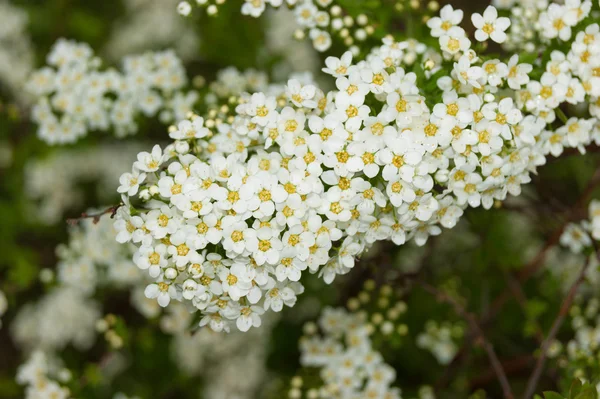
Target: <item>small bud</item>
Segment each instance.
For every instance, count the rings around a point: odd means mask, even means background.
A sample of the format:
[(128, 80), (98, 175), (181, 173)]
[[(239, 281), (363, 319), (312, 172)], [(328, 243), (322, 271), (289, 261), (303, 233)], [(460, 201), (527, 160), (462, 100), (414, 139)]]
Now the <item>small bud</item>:
[(168, 279), (172, 280), (176, 278), (178, 274), (177, 270), (174, 268), (167, 268), (165, 272), (165, 277)]
[(218, 10), (217, 6), (213, 4), (207, 7), (207, 14), (211, 16), (215, 16), (218, 12)]

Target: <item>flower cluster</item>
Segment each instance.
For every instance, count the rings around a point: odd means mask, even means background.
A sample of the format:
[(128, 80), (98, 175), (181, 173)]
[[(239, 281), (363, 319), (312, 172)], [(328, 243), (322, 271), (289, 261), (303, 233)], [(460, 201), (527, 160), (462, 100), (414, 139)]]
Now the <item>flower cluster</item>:
[(126, 9), (125, 15), (117, 20), (105, 47), (105, 52), (112, 60), (119, 60), (130, 54), (138, 54), (145, 51), (172, 48), (179, 57), (184, 61), (192, 59), (196, 54), (200, 39), (191, 25), (183, 23), (178, 14), (173, 12), (174, 7), (178, 4), (179, 0), (164, 0), (160, 1), (146, 0), (125, 0), (124, 4)]
[(589, 14), (592, 4), (592, 0), (573, 0), (568, 1), (563, 4), (553, 3), (549, 4), (548, 9), (539, 15), (538, 24), (541, 37), (547, 41), (557, 38), (563, 41), (568, 41), (572, 35), (572, 29)]
[[(407, 311), (407, 306), (405, 302), (401, 300), (389, 285), (385, 285), (377, 287), (374, 280), (367, 280), (363, 285), (363, 290), (359, 292), (357, 296), (350, 298), (346, 304), (349, 311), (355, 313), (362, 312), (368, 314), (368, 321), (373, 334), (377, 333), (391, 341), (395, 341), (395, 337), (402, 337), (408, 334), (408, 327), (403, 321), (401, 317)], [(310, 329), (311, 325), (306, 325)]]
[[(77, 225), (70, 228), (68, 244), (59, 245), (56, 250), (58, 259), (57, 270), (57, 281), (61, 286), (76, 289), (87, 295), (93, 294), (98, 286), (106, 288), (118, 288), (136, 286), (143, 282), (144, 276), (131, 260), (132, 248), (120, 245), (113, 239), (117, 234), (110, 220), (94, 223), (93, 219), (83, 219)], [(92, 214), (97, 211), (89, 210)]]
[(136, 116), (141, 115), (148, 117), (159, 116), (162, 121), (167, 122), (183, 118), (197, 100), (198, 94), (192, 91), (186, 93), (183, 89), (188, 82), (181, 62), (172, 51), (149, 53), (139, 56), (129, 56), (124, 59), (122, 72), (112, 69), (100, 70), (101, 61), (96, 57), (88, 45), (62, 39), (56, 43), (48, 56), (48, 66), (36, 71), (31, 77), (28, 83), (28, 89), (38, 100), (32, 111), (33, 120), (39, 125), (38, 132), (39, 137), (50, 144), (71, 143), (86, 135), (90, 131), (107, 131), (112, 128), (119, 137), (137, 132)]
[(317, 334), (316, 326), (312, 325), (305, 329), (306, 335), (300, 340), (301, 358), (301, 364), (305, 367), (318, 368), (322, 383), (322, 387), (305, 389), (306, 397), (302, 393), (302, 380), (292, 384), (293, 388), (289, 391), (289, 397), (294, 399), (307, 398), (367, 398), (371, 397), (380, 398), (400, 398), (400, 389), (392, 387), (395, 377), (395, 370), (384, 362), (383, 355), (374, 349), (370, 336), (373, 332), (372, 326), (368, 324), (364, 313), (350, 313), (341, 308), (325, 308), (318, 322), (322, 335)]
[(252, 69), (244, 71), (241, 71), (234, 67), (227, 67), (217, 72), (216, 79), (209, 84), (210, 89), (206, 96), (205, 101), (211, 105), (220, 105), (220, 100), (229, 100), (232, 96), (234, 99), (243, 93), (250, 92), (259, 92), (272, 91), (279, 92), (282, 90), (277, 86), (271, 86), (266, 73)]
[[(249, 0), (245, 0), (241, 8), (241, 13), (257, 18), (263, 14), (268, 6), (278, 8), (284, 4), (294, 9), (295, 19), (300, 28), (294, 34), (295, 38), (303, 39), (307, 34), (315, 49), (320, 52), (328, 50), (332, 44), (332, 34), (338, 36), (345, 45), (357, 52), (358, 48), (353, 46), (356, 41), (361, 42), (366, 40), (376, 30), (369, 22), (368, 16), (361, 14), (355, 18), (345, 13), (342, 8), (332, 0), (284, 0)], [(210, 4), (208, 0), (199, 0), (198, 4), (207, 7), (207, 14), (212, 15), (217, 15), (219, 1), (215, 4)], [(192, 5), (187, 1), (181, 1), (176, 8), (181, 15), (187, 16), (192, 12)]]
[(80, 349), (87, 349), (93, 344), (95, 337), (95, 325), (100, 316), (99, 305), (93, 300), (88, 298), (78, 289), (64, 287), (53, 290), (36, 303), (23, 306), (11, 324), (11, 330), (14, 341), (21, 347), (27, 349), (41, 349), (47, 351), (59, 350), (70, 344)]
[(426, 323), (425, 330), (417, 336), (416, 342), (418, 346), (431, 352), (438, 362), (443, 365), (448, 364), (454, 357), (459, 349), (456, 341), (461, 339), (464, 334), (464, 328), (461, 323), (448, 323), (450, 322), (439, 323), (435, 320), (431, 320)]
[[(192, 375), (201, 375), (203, 379), (203, 397), (219, 399), (237, 398), (242, 399), (249, 399), (260, 397), (259, 388), (267, 379), (266, 361), (272, 329), (277, 318), (271, 317), (266, 319), (260, 329), (254, 329), (246, 333), (217, 334), (209, 329), (202, 329), (190, 335), (187, 327), (189, 323), (183, 325), (174, 337), (172, 345), (172, 356), (175, 363), (186, 373)], [(187, 313), (182, 305), (182, 312)]]
[(47, 398), (60, 399), (67, 399), (71, 397), (69, 389), (60, 384), (67, 382), (71, 379), (71, 373), (66, 369), (60, 369), (43, 351), (35, 351), (30, 356), (28, 360), (20, 366), (17, 372), (16, 381), (21, 385), (25, 385), (25, 399)]
[(25, 11), (15, 6), (6, 0), (0, 0), (0, 90), (10, 90), (13, 95), (21, 102), (27, 102), (27, 98), (23, 93), (22, 87), (26, 81), (28, 76), (32, 70), (34, 57), (33, 50), (30, 39), (26, 31), (28, 22), (28, 17)]
[(547, 0), (541, 1), (528, 1), (520, 2), (500, 0), (491, 3), (502, 12), (507, 11), (509, 12), (511, 24), (507, 32), (507, 39), (503, 44), (503, 48), (509, 51), (515, 52), (524, 51), (529, 53), (533, 53), (539, 45), (539, 26), (537, 22), (542, 12), (548, 9), (549, 2)]
[[(14, 340), (20, 347), (27, 349), (40, 349), (49, 353), (59, 350), (72, 343), (78, 350), (87, 350), (94, 342), (101, 318), (101, 309), (95, 294), (99, 289), (112, 290), (123, 288), (131, 289), (145, 285), (144, 276), (131, 260), (133, 249), (117, 244), (114, 238), (117, 234), (110, 219), (102, 219), (95, 223), (93, 219), (83, 219), (77, 225), (69, 227), (69, 243), (60, 245), (55, 249), (58, 260), (56, 271), (56, 283), (44, 297), (36, 303), (31, 303), (21, 308), (11, 326)], [(39, 278), (46, 283), (51, 283), (54, 276), (53, 270), (44, 269)], [(121, 338), (105, 334), (111, 344), (116, 343)], [(149, 305), (136, 303), (132, 296), (133, 305), (139, 308)], [(88, 210), (91, 214), (97, 210)], [(144, 302), (152, 302), (144, 298)]]
[(569, 223), (566, 227), (560, 238), (561, 245), (569, 248), (573, 253), (578, 254), (582, 252), (583, 250), (592, 246), (592, 240), (596, 241), (600, 240), (600, 200), (592, 200), (588, 207), (589, 219), (578, 223)]
[(29, 160), (25, 166), (24, 189), (26, 195), (31, 202), (31, 214), (35, 216), (36, 220), (49, 225), (59, 222), (68, 209), (74, 209), (82, 205), (85, 193), (81, 187), (81, 183), (95, 183), (97, 197), (103, 201), (112, 201), (114, 189), (118, 186), (118, 179), (123, 169), (128, 167), (143, 144), (127, 143), (121, 143), (118, 145), (104, 144), (85, 149), (62, 149), (45, 158)]
[(575, 334), (573, 338), (564, 345), (560, 341), (556, 340), (549, 346), (549, 357), (555, 358), (559, 367), (560, 367), (567, 383), (570, 383), (572, 378), (577, 378), (583, 381), (596, 385), (599, 395), (600, 393), (600, 303), (597, 298), (591, 298), (574, 305), (570, 310), (570, 316), (572, 317), (571, 326)]
[[(517, 91), (517, 101), (520, 107), (543, 119), (547, 123), (553, 123), (558, 115), (563, 124), (555, 130), (549, 129), (544, 131), (538, 144), (542, 146), (541, 153), (556, 156), (561, 155), (565, 148), (578, 148), (580, 152), (585, 153), (584, 147), (594, 142), (600, 143), (600, 128), (597, 120), (600, 115), (600, 108), (597, 103), (600, 95), (600, 78), (598, 74), (600, 70), (600, 46), (600, 28), (598, 24), (587, 25), (584, 30), (578, 32), (567, 54), (557, 50), (552, 51), (544, 71), (539, 79), (529, 81), (524, 89)], [(567, 119), (559, 108), (560, 104), (581, 105), (587, 108), (591, 118), (584, 118), (572, 117)]]
[(509, 51), (519, 51), (534, 52), (540, 47), (540, 42), (544, 45), (549, 45), (554, 38), (563, 41), (568, 41), (572, 36), (572, 29), (589, 14), (592, 7), (592, 0), (580, 0), (568, 1), (563, 4), (551, 2), (547, 0), (518, 2), (512, 0), (506, 1), (502, 0), (492, 2), (498, 9), (510, 11), (511, 26), (508, 31), (507, 39), (502, 46)]
[[(114, 238), (117, 234), (110, 218), (102, 218), (96, 223), (91, 219), (83, 219), (69, 229), (69, 242), (57, 247), (56, 287), (38, 303), (25, 306), (12, 325), (12, 331), (16, 344), (29, 351), (34, 350), (34, 359), (21, 367), (24, 371), (18, 382), (27, 385), (26, 398), (35, 398), (54, 387), (46, 387), (47, 373), (39, 373), (40, 380), (33, 381), (27, 377), (32, 370), (42, 366), (43, 350), (45, 354), (55, 353), (71, 343), (80, 351), (88, 350), (97, 333), (101, 333), (114, 350), (123, 347), (123, 338), (117, 334), (115, 315), (109, 314), (102, 318), (94, 298), (98, 299), (100, 293), (134, 289), (131, 298), (133, 307), (149, 319), (160, 314), (157, 302), (144, 297), (143, 288), (146, 284), (143, 274), (132, 261), (133, 248), (118, 244)], [(213, 398), (254, 398), (266, 375), (266, 360), (270, 332), (275, 322), (275, 317), (266, 318), (262, 327), (246, 334), (216, 334), (207, 328), (190, 335), (189, 330), (193, 317), (183, 304), (169, 307), (159, 320), (160, 329), (170, 336), (171, 353), (174, 363), (183, 371), (191, 375), (202, 375), (207, 381), (203, 386), (204, 395)], [(2, 299), (0, 291), (0, 314), (2, 311)], [(114, 398), (123, 398), (117, 394)]]
[[(260, 324), (260, 315), (267, 310), (280, 311), (283, 305), (292, 306), (303, 289), (299, 281), (303, 271), (319, 272), (327, 283), (354, 267), (354, 259), (378, 240), (391, 240), (399, 246), (410, 238), (422, 246), (429, 237), (455, 225), (467, 206), (489, 208), (509, 194), (518, 195), (536, 167), (545, 163), (546, 154), (559, 155), (565, 146), (582, 149), (592, 141), (595, 119), (571, 118), (556, 130), (546, 127), (553, 122), (560, 103), (579, 104), (595, 92), (594, 62), (579, 63), (577, 54), (598, 52), (598, 26), (594, 24), (579, 32), (567, 57), (554, 51), (539, 81), (529, 78), (532, 67), (513, 56), (507, 63), (475, 53), (461, 23), (464, 14), (448, 5), (428, 23), (433, 37), (438, 37), (441, 53), (414, 42), (396, 42), (388, 38), (363, 61), (354, 63), (350, 51), (340, 58), (328, 57), (324, 71), (335, 78), (337, 90), (325, 94), (309, 82), (290, 80), (285, 88), (241, 96), (233, 116), (210, 126), (196, 115), (169, 129), (169, 136), (176, 141), (164, 150), (156, 145), (151, 153), (140, 152), (131, 172), (122, 175), (120, 190), (127, 205), (120, 212), (120, 242), (134, 242), (138, 247), (133, 260), (156, 280), (145, 292), (166, 307), (171, 299), (188, 301), (204, 314), (201, 324), (227, 331), (234, 322), (241, 331)], [(507, 22), (492, 8), (471, 18), (478, 31), (476, 39), (503, 41)], [(435, 86), (425, 83), (435, 75)]]

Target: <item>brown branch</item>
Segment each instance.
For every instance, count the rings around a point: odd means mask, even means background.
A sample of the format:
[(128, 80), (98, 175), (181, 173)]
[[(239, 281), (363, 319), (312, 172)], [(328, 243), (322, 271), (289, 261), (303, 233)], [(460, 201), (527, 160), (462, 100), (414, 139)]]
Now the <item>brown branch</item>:
[(100, 212), (92, 214), (89, 214), (85, 212), (81, 214), (81, 216), (77, 218), (72, 218), (65, 220), (68, 224), (73, 226), (78, 224), (81, 220), (88, 219), (93, 219), (93, 223), (96, 224), (100, 221), (100, 219), (103, 215), (110, 214), (111, 219), (115, 217), (117, 210), (125, 204), (121, 203), (120, 204), (112, 206)]
[[(516, 277), (521, 284), (527, 281), (541, 269), (550, 250), (558, 244), (561, 236), (568, 224), (576, 220), (582, 208), (584, 208), (595, 190), (600, 183), (600, 168), (597, 168), (594, 174), (578, 200), (570, 208), (566, 213), (563, 222), (553, 233), (547, 240), (540, 250), (521, 270)], [(487, 325), (500, 311), (504, 305), (512, 296), (511, 292), (505, 291), (493, 301), (489, 311), (481, 320), (482, 325)]]
[(496, 354), (492, 345), (485, 337), (483, 330), (479, 325), (474, 315), (468, 312), (460, 303), (450, 296), (440, 291), (427, 283), (422, 281), (418, 281), (425, 291), (429, 292), (439, 301), (451, 305), (457, 314), (466, 320), (469, 325), (470, 330), (475, 334), (486, 352), (498, 380), (500, 384), (505, 398), (510, 399), (514, 398), (512, 391), (504, 370)]
[[(502, 366), (508, 376), (518, 374), (522, 371), (528, 369), (534, 362), (535, 358), (531, 355), (524, 355), (501, 361)], [(479, 373), (478, 375), (469, 382), (470, 391), (475, 391), (476, 389), (484, 387), (497, 378), (493, 368)]]
[(590, 257), (588, 256), (576, 280), (571, 287), (548, 334), (541, 347), (541, 353), (537, 361), (532, 374), (527, 384), (527, 387), (524, 395), (524, 399), (529, 399), (534, 393), (541, 375), (543, 371), (548, 349), (556, 335), (570, 309), (576, 293), (579, 287), (584, 280), (586, 271), (590, 263)]
[[(533, 276), (543, 265), (547, 255), (553, 247), (557, 245), (563, 232), (569, 222), (576, 220), (576, 217), (581, 208), (588, 202), (589, 198), (600, 182), (600, 168), (598, 168), (590, 180), (577, 202), (570, 208), (564, 221), (559, 227), (548, 239), (544, 245), (540, 250), (522, 269), (521, 273), (518, 274), (517, 279), (518, 283), (523, 283)], [(467, 354), (471, 345), (470, 337), (465, 337), (464, 342), (451, 362), (449, 367), (444, 375), (436, 385), (436, 389), (439, 389), (446, 385), (450, 379), (450, 374), (454, 373), (457, 365)], [(513, 296), (512, 292), (504, 291), (492, 303), (488, 312), (481, 317), (480, 325), (484, 327), (488, 325), (497, 315), (506, 303)]]

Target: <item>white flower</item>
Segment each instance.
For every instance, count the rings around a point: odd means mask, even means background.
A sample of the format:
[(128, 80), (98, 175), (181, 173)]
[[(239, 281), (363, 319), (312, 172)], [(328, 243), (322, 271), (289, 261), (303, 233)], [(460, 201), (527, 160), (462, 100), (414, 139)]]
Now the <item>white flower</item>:
[(339, 59), (335, 57), (330, 56), (325, 59), (326, 68), (323, 68), (322, 71), (333, 76), (337, 78), (343, 76), (348, 76), (348, 69), (352, 62), (352, 54), (350, 51), (346, 51)]
[(532, 65), (523, 63), (519, 64), (518, 65), (519, 57), (516, 53), (510, 59), (507, 66), (508, 68), (508, 77), (507, 82), (510, 88), (516, 90), (520, 90), (521, 86), (526, 85), (529, 81), (529, 77), (528, 75), (533, 69)]
[(253, 17), (258, 18), (264, 12), (266, 5), (265, 0), (246, 0), (242, 6), (241, 11), (243, 15), (249, 15)]
[(471, 19), (473, 24), (477, 29), (475, 32), (475, 39), (481, 42), (485, 41), (489, 38), (498, 43), (502, 43), (506, 40), (506, 36), (505, 32), (510, 25), (510, 20), (505, 17), (499, 17), (496, 8), (490, 5), (484, 11), (483, 15), (476, 13), (472, 14)]
[(565, 12), (567, 11), (565, 7), (555, 3), (551, 3), (548, 7), (547, 12), (542, 13), (539, 18), (539, 23), (541, 28), (540, 31), (542, 35), (550, 39), (557, 37), (564, 41), (571, 39), (571, 27), (575, 25), (577, 21), (574, 13)]
[(313, 99), (314, 99), (316, 92), (316, 87), (312, 85), (303, 85), (297, 80), (293, 79), (288, 81), (286, 88), (286, 94), (292, 103), (298, 107), (312, 108), (316, 108), (317, 104)]
[(204, 126), (204, 119), (201, 117), (195, 117), (192, 121), (184, 120), (178, 123), (177, 128), (169, 133), (170, 137), (177, 140), (192, 139), (196, 138), (197, 139), (206, 137), (209, 133), (209, 130)]
[(126, 193), (130, 196), (137, 194), (140, 184), (144, 182), (146, 175), (145, 173), (141, 173), (134, 168), (133, 173), (124, 173), (119, 179), (120, 185), (117, 190), (120, 193)]
[(440, 46), (443, 51), (453, 55), (460, 51), (464, 52), (468, 50), (471, 44), (470, 40), (466, 36), (465, 32), (461, 27), (454, 26), (447, 31), (439, 38), (439, 42)]
[(326, 31), (315, 28), (311, 29), (309, 34), (311, 39), (312, 39), (314, 48), (318, 51), (323, 52), (327, 50), (331, 47), (332, 42), (330, 34)]
[(596, 200), (592, 200), (589, 205), (589, 216), (591, 220), (590, 229), (592, 237), (596, 240), (600, 240), (600, 201)]
[(148, 172), (156, 172), (161, 165), (163, 161), (163, 156), (161, 147), (159, 145), (155, 145), (153, 148), (151, 153), (146, 152), (142, 152), (137, 155), (138, 161), (134, 163), (134, 167), (141, 171)]
[(275, 312), (280, 312), (283, 308), (284, 304), (289, 307), (293, 306), (297, 300), (295, 292), (290, 288), (283, 285), (279, 284), (272, 288), (266, 293), (266, 297), (264, 305), (265, 310), (271, 309)]
[(469, 55), (465, 54), (459, 58), (458, 62), (454, 64), (454, 69), (460, 82), (464, 84), (469, 84), (477, 88), (481, 87), (481, 85), (478, 81), (483, 75), (483, 71), (481, 67), (475, 66), (471, 66), (471, 60)]
[(591, 246), (592, 242), (590, 237), (581, 225), (572, 223), (568, 224), (560, 238), (560, 244), (567, 247), (574, 253), (580, 253), (585, 248)]
[(144, 270), (149, 269), (149, 274), (153, 277), (157, 277), (160, 273), (161, 269), (165, 268), (168, 264), (166, 257), (167, 253), (167, 247), (163, 244), (159, 244), (154, 247), (150, 246), (142, 246), (135, 254), (133, 259), (135, 264), (141, 269)]
[(307, 264), (296, 257), (296, 253), (295, 249), (289, 247), (282, 251), (281, 256), (279, 263), (276, 268), (275, 273), (278, 281), (285, 281), (286, 279), (292, 281), (299, 281), (301, 276), (301, 272), (307, 268)]
[(178, 3), (177, 8), (178, 13), (184, 16), (188, 16), (191, 12), (191, 6), (188, 1), (182, 1)]
[(431, 37), (439, 37), (443, 35), (450, 30), (453, 26), (457, 26), (461, 23), (463, 16), (463, 11), (458, 9), (455, 11), (451, 5), (448, 4), (441, 8), (440, 13), (440, 17), (433, 17), (427, 21), (427, 25), (431, 30)]
[(223, 231), (223, 247), (226, 251), (230, 251), (236, 254), (243, 254), (247, 249), (248, 241), (256, 238), (256, 231), (253, 229), (248, 227), (245, 222), (232, 220), (233, 223), (228, 225), (225, 219), (223, 223), (225, 224)]
[(247, 239), (248, 244), (247, 245), (248, 250), (252, 253), (253, 258), (258, 265), (262, 265), (266, 262), (273, 266), (278, 263), (280, 258), (283, 245), (279, 237), (279, 232), (267, 227), (262, 227), (256, 231), (256, 236)]
[(260, 316), (265, 313), (263, 309), (257, 306), (248, 306), (242, 307), (239, 311), (239, 315), (236, 320), (236, 325), (240, 331), (244, 332), (249, 330), (252, 327), (258, 327), (262, 324)]
[(223, 269), (218, 273), (222, 283), (223, 292), (228, 294), (234, 301), (238, 301), (242, 297), (248, 295), (252, 286), (252, 274), (247, 265), (240, 263), (235, 263), (228, 269)]
[(150, 299), (156, 299), (161, 307), (166, 307), (170, 302), (171, 298), (175, 296), (175, 287), (164, 282), (157, 283), (149, 284), (146, 288), (144, 292), (145, 296)]

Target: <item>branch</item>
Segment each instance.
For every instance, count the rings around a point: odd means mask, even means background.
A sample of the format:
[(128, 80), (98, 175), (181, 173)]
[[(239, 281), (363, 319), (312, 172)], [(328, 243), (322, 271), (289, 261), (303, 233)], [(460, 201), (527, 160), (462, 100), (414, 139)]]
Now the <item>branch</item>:
[[(570, 207), (564, 220), (554, 233), (548, 238), (544, 245), (536, 255), (522, 268), (520, 273), (516, 276), (518, 282), (522, 284), (530, 279), (544, 264), (546, 257), (552, 248), (557, 245), (564, 230), (569, 223), (577, 219), (577, 215), (581, 208), (585, 206), (594, 191), (600, 183), (600, 167), (595, 172), (577, 202)], [(493, 301), (488, 312), (481, 317), (480, 324), (484, 327), (490, 323), (500, 311), (504, 305), (514, 294), (509, 291), (505, 291)], [(451, 362), (443, 378), (436, 385), (437, 390), (448, 383), (449, 377), (456, 369), (455, 365), (466, 356), (471, 345), (469, 337), (465, 337), (465, 341)]]
[[(582, 208), (584, 208), (595, 190), (600, 183), (600, 167), (597, 169), (579, 198), (569, 209), (566, 216), (561, 224), (546, 241), (544, 245), (540, 250), (521, 270), (517, 276), (519, 282), (523, 283), (529, 280), (545, 263), (546, 257), (552, 248), (558, 244), (561, 236), (568, 224), (576, 220)], [(482, 319), (482, 325), (488, 324), (500, 311), (508, 299), (512, 298), (512, 292), (506, 291), (497, 297), (493, 302), (488, 313)]]
[(115, 217), (117, 210), (125, 204), (121, 203), (120, 204), (112, 206), (100, 212), (92, 214), (89, 214), (85, 212), (81, 214), (81, 216), (77, 218), (72, 218), (65, 220), (68, 224), (73, 226), (78, 224), (81, 221), (85, 219), (93, 219), (93, 223), (96, 224), (99, 222), (101, 217), (106, 214), (110, 214), (111, 219)]
[(458, 302), (453, 298), (425, 282), (419, 280), (419, 284), (428, 292), (435, 296), (438, 301), (451, 305), (457, 314), (466, 320), (471, 330), (478, 338), (486, 352), (498, 380), (503, 390), (504, 398), (509, 399), (513, 399), (514, 396), (504, 370), (497, 356), (491, 343), (486, 339), (484, 334), (475, 317), (470, 313)]
[[(533, 365), (535, 358), (531, 355), (522, 355), (511, 359), (501, 360), (501, 364), (507, 375), (515, 375), (524, 370), (529, 369), (531, 365)], [(495, 380), (496, 376), (493, 368), (478, 373), (469, 383), (469, 388), (472, 392), (479, 388), (483, 388), (488, 385), (491, 381)]]
[(524, 397), (524, 399), (529, 399), (534, 393), (541, 375), (543, 371), (548, 349), (555, 337), (565, 318), (568, 313), (577, 291), (579, 287), (584, 280), (586, 271), (590, 263), (590, 257), (588, 256), (576, 280), (570, 289), (549, 332), (541, 347), (541, 354), (537, 361), (533, 372), (528, 382)]

